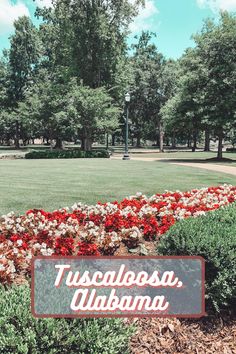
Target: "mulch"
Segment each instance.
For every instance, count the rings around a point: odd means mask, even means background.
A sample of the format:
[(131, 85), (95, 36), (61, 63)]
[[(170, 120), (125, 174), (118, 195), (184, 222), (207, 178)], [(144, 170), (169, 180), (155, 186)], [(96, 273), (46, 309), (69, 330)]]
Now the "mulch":
[[(143, 256), (157, 256), (157, 252), (156, 251), (159, 240), (153, 241), (152, 242), (142, 239), (139, 246), (132, 250), (128, 249), (122, 242), (119, 247), (116, 251), (115, 250), (114, 256), (130, 256), (128, 257), (134, 256), (138, 256), (136, 255)], [(144, 252), (145, 250), (145, 253), (141, 253)]]
[(134, 323), (138, 328), (136, 332), (130, 340), (130, 354), (156, 354), (160, 353), (167, 354), (175, 354), (179, 353), (184, 354), (236, 354), (236, 316), (229, 316), (227, 315), (223, 317), (206, 317), (197, 320), (150, 318), (127, 320), (130, 323)]

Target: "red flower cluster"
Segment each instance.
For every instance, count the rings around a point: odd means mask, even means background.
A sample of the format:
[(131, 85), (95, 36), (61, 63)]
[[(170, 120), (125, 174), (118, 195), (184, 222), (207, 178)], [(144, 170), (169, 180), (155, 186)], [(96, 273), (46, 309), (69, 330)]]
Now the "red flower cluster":
[(97, 248), (97, 245), (95, 244), (90, 244), (85, 242), (81, 242), (77, 244), (79, 245), (78, 246), (79, 250), (77, 255), (80, 256), (85, 256), (83, 255), (90, 256), (99, 256), (100, 254)]
[(17, 216), (13, 213), (0, 217), (0, 281), (5, 283), (15, 281), (19, 275), (24, 277), (29, 274), (31, 258), (37, 255), (49, 256), (53, 254), (66, 256), (71, 255), (113, 255), (123, 245), (123, 249), (133, 249), (146, 241), (155, 241), (171, 227), (176, 221), (189, 217), (197, 217), (203, 215), (207, 212), (236, 201), (236, 187), (225, 185), (216, 187), (197, 189), (187, 192), (166, 192), (162, 194), (157, 194), (149, 198), (140, 193), (125, 199), (120, 202), (107, 203), (103, 204), (99, 203), (93, 206), (89, 206), (81, 204), (74, 205), (71, 209), (67, 208), (51, 212), (47, 212), (43, 210), (29, 210), (25, 215)]

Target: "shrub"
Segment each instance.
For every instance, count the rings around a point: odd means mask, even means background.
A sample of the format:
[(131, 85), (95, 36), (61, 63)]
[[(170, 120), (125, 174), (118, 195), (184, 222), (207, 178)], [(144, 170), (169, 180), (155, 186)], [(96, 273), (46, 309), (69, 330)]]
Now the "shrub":
[(236, 299), (236, 205), (232, 204), (231, 206), (225, 207), (217, 211), (211, 212), (204, 216), (196, 218), (190, 218), (182, 221), (176, 224), (162, 237), (157, 249), (159, 254), (164, 255), (181, 255), (202, 256), (206, 262), (206, 298), (209, 309), (213, 307), (218, 311), (223, 308), (232, 306)]
[(30, 310), (30, 289), (26, 286), (14, 286), (6, 290), (0, 286), (0, 353), (11, 354), (31, 353), (36, 354), (40, 353), (45, 354), (62, 353), (72, 354), (76, 353), (81, 354), (113, 354), (128, 353), (128, 342), (129, 336), (134, 332), (134, 327), (127, 327), (118, 319), (55, 319), (51, 318), (45, 319), (37, 319), (32, 316)]
[(83, 151), (76, 149), (70, 150), (34, 150), (26, 154), (25, 157), (27, 159), (53, 159), (72, 158), (109, 158), (110, 156), (109, 152), (106, 150), (101, 150)]
[(235, 153), (236, 152), (236, 148), (232, 147), (233, 148), (226, 148), (226, 151), (229, 152), (234, 152)]

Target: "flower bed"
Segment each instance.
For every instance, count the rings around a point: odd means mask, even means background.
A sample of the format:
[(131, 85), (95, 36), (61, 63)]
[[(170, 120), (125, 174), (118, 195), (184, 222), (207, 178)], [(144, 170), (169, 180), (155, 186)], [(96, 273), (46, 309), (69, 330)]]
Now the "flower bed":
[(29, 210), (25, 215), (17, 216), (13, 213), (0, 217), (0, 282), (9, 283), (22, 281), (29, 275), (31, 258), (36, 255), (44, 255), (49, 256), (53, 254), (60, 255), (112, 255), (123, 247), (131, 251), (145, 242), (156, 241), (177, 221), (191, 216), (196, 217), (236, 201), (236, 187), (224, 185), (217, 187), (195, 189), (189, 192), (166, 192), (162, 194), (157, 194), (149, 198), (140, 193), (125, 199), (120, 202), (106, 203), (99, 203), (93, 206), (78, 204), (74, 205), (71, 209), (67, 208), (51, 212), (47, 212), (43, 210)]

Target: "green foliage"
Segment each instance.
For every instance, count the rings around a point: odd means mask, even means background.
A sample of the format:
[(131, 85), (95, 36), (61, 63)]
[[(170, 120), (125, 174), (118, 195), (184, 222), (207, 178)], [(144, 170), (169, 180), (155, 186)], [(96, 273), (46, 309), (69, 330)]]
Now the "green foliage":
[(77, 149), (73, 150), (72, 149), (70, 150), (35, 150), (28, 153), (25, 156), (26, 159), (58, 159), (85, 158), (109, 158), (110, 156), (108, 151), (106, 150), (100, 150), (82, 151)]
[(195, 41), (196, 45), (194, 49), (188, 49), (180, 60), (181, 70), (177, 84), (177, 89), (174, 96), (167, 103), (162, 112), (163, 117), (168, 123), (169, 129), (175, 132), (182, 134), (183, 130), (187, 132), (195, 141), (198, 130), (208, 130), (213, 135), (219, 137), (218, 158), (222, 158), (222, 140), (231, 129), (235, 127), (235, 122), (236, 68), (235, 64), (236, 46), (236, 18), (234, 14), (221, 13), (219, 21), (215, 22), (208, 20), (205, 23), (201, 32), (193, 37)]
[[(21, 140), (26, 141), (33, 138), (45, 138), (56, 142), (57, 147), (62, 145), (63, 140), (71, 141), (82, 140), (82, 149), (90, 150), (94, 139), (105, 133), (111, 133), (117, 129), (120, 112), (118, 108), (119, 100), (124, 93), (124, 85), (118, 80), (117, 73), (125, 66), (127, 45), (126, 40), (129, 25), (136, 14), (139, 6), (144, 4), (144, 0), (135, 0), (132, 4), (127, 0), (92, 1), (82, 2), (78, 0), (54, 0), (51, 8), (36, 9), (36, 17), (42, 17), (41, 24), (38, 30), (27, 17), (23, 16), (15, 22), (15, 32), (12, 36), (8, 59), (9, 68), (8, 73), (9, 81), (7, 88), (8, 110), (1, 117), (9, 117), (10, 127), (7, 122), (7, 129), (11, 131), (10, 138), (15, 140), (15, 144), (18, 148)], [(5, 99), (5, 88), (2, 90), (0, 81), (0, 102)], [(0, 138), (7, 140), (4, 123), (4, 131)], [(0, 74), (6, 69), (0, 66)], [(70, 98), (74, 94), (72, 105)]]
[(37, 75), (35, 85), (28, 90), (24, 101), (19, 104), (18, 112), (22, 120), (22, 130), (28, 132), (28, 137), (43, 136), (51, 140), (66, 140), (71, 141), (79, 139), (88, 143), (81, 147), (85, 150), (91, 150), (92, 143), (99, 134), (112, 131), (117, 128), (120, 111), (105, 88), (92, 89), (86, 86), (78, 85), (75, 78), (68, 83), (56, 78), (52, 80), (45, 69), (40, 69)]
[(14, 139), (16, 148), (19, 148), (19, 139), (24, 138), (21, 134), (21, 118), (17, 114), (18, 104), (23, 100), (28, 89), (31, 85), (32, 76), (37, 66), (39, 59), (41, 47), (38, 36), (38, 31), (30, 19), (26, 16), (23, 16), (14, 22), (15, 32), (11, 37), (11, 46), (9, 52), (5, 53), (4, 71), (0, 67), (0, 74), (4, 74), (2, 78), (5, 81), (4, 104), (2, 104), (2, 96), (1, 81), (0, 84), (0, 116), (6, 117), (6, 124), (7, 134), (5, 131), (0, 137), (6, 140)]
[(162, 237), (157, 249), (159, 254), (168, 256), (173, 255), (180, 256), (184, 255), (195, 256), (202, 256), (206, 262), (206, 297), (208, 305), (213, 307), (218, 311), (226, 306), (232, 307), (236, 300), (236, 235), (235, 231), (236, 219), (236, 205), (234, 204), (228, 207), (225, 207), (217, 211), (209, 212), (206, 216), (195, 218), (190, 218), (177, 223)]
[(68, 110), (68, 96), (67, 98), (68, 87), (66, 83), (58, 78), (51, 78), (47, 70), (43, 69), (40, 69), (34, 79), (35, 81), (34, 85), (27, 91), (24, 102), (20, 103), (17, 111), (22, 120), (22, 127), (28, 132), (31, 137), (39, 137), (43, 136), (51, 140), (55, 139), (68, 140), (72, 139), (79, 126), (77, 122), (69, 115)]
[(8, 69), (7, 64), (2, 58), (0, 61), (0, 106), (1, 108), (7, 105), (7, 88), (9, 84), (8, 79)]
[(76, 353), (81, 354), (123, 354), (128, 353), (128, 340), (135, 328), (131, 327), (126, 327), (121, 320), (114, 319), (37, 319), (32, 316), (30, 310), (30, 289), (26, 286), (14, 286), (6, 290), (0, 286), (0, 352), (7, 354), (25, 354), (29, 353), (36, 354), (40, 353), (45, 354), (50, 354), (65, 353), (72, 354)]
[(131, 98), (130, 113), (134, 130), (134, 135), (137, 139), (137, 145), (140, 145), (140, 139), (145, 138), (154, 132), (154, 139), (156, 138), (159, 119), (159, 112), (163, 99), (164, 98), (157, 93), (161, 88), (161, 72), (162, 72), (165, 60), (161, 53), (159, 53), (156, 47), (152, 42), (153, 33), (143, 31), (136, 44), (132, 45), (134, 52), (131, 58), (131, 63), (133, 70), (132, 97)]
[(69, 106), (68, 110), (69, 116), (81, 127), (78, 130), (78, 135), (84, 144), (83, 148), (86, 150), (91, 150), (91, 144), (99, 133), (109, 132), (118, 127), (118, 118), (120, 114), (120, 109), (113, 104), (113, 100), (104, 87), (95, 89), (92, 89), (87, 86), (79, 86), (74, 82), (68, 94), (68, 98)]
[(40, 54), (40, 44), (37, 30), (30, 19), (26, 16), (22, 16), (14, 23), (15, 31), (14, 35), (11, 38), (11, 46), (9, 54), (10, 80), (10, 86), (9, 95), (13, 105), (19, 103), (17, 102), (23, 99), (27, 88), (30, 84), (31, 77), (35, 66), (38, 62)]
[(49, 36), (46, 37), (51, 41), (50, 48), (54, 54), (54, 58), (56, 65), (61, 65), (66, 73), (71, 76), (77, 76), (82, 80), (84, 84), (92, 88), (107, 86), (111, 87), (114, 84), (112, 78), (120, 59), (125, 55), (126, 46), (126, 38), (129, 24), (137, 13), (138, 5), (145, 2), (142, 0), (136, 0), (131, 2), (127, 0), (96, 0), (92, 1), (70, 0), (56, 0), (54, 3), (54, 9), (53, 13), (46, 10), (38, 10), (38, 14), (42, 15), (47, 24)]
[(221, 13), (217, 23), (210, 20), (205, 21), (202, 31), (193, 37), (197, 46), (187, 50), (179, 60), (166, 60), (153, 43), (154, 33), (142, 32), (136, 43), (131, 45), (132, 52), (128, 51), (127, 41), (129, 26), (145, 2), (144, 0), (95, 0), (91, 1), (71, 0), (53, 0), (51, 8), (37, 8), (36, 17), (41, 17), (39, 29), (35, 27), (30, 19), (24, 16), (15, 21), (15, 32), (11, 37), (11, 49), (5, 52), (5, 61), (0, 61), (0, 139), (6, 143), (14, 140), (16, 147), (30, 139), (41, 138), (56, 142), (56, 147), (61, 147), (64, 141), (73, 141), (82, 140), (82, 150), (90, 150), (94, 141), (101, 141), (103, 134), (119, 135), (121, 141), (124, 128), (124, 119), (121, 113), (124, 108), (124, 95), (128, 90), (131, 94), (130, 113), (130, 136), (137, 139), (137, 146), (143, 141), (154, 141), (163, 151), (163, 139), (171, 137), (173, 148), (176, 141), (193, 143), (194, 150), (204, 131), (206, 137), (205, 146), (209, 146), (209, 138), (217, 137), (219, 141), (218, 158), (222, 157), (223, 141), (235, 127), (236, 72), (235, 68), (236, 44), (236, 14)]

